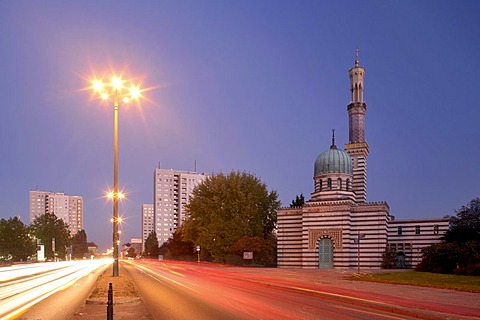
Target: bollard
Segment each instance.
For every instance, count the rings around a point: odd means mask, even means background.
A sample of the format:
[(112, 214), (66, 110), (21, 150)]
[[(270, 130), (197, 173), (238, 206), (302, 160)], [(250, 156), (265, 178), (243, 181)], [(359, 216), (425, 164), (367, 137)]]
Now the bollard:
[(113, 320), (113, 290), (112, 283), (109, 283), (108, 295), (107, 308), (107, 320)]

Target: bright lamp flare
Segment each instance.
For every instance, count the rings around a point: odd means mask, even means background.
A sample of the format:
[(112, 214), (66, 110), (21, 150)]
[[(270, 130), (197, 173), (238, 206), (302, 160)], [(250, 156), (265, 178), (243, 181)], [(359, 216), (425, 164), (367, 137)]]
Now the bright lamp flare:
[(131, 87), (130, 90), (130, 94), (131, 98), (136, 99), (138, 99), (140, 97), (141, 93), (140, 89), (137, 87)]
[[(126, 198), (126, 195), (124, 193), (120, 192), (119, 191), (116, 195), (117, 199), (121, 200)], [(111, 191), (107, 193), (106, 196), (109, 199), (113, 199), (115, 197), (115, 193), (112, 191)]]
[(111, 81), (112, 83), (113, 88), (116, 89), (121, 89), (123, 86), (123, 80), (121, 78), (117, 77), (113, 77)]
[(104, 85), (101, 81), (97, 80), (94, 80), (92, 83), (92, 85), (93, 89), (97, 92), (99, 92), (103, 90)]

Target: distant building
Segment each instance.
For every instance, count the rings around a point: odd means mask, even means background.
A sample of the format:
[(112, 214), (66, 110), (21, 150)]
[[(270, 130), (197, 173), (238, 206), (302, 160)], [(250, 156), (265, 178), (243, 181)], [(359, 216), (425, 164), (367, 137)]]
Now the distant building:
[(155, 169), (154, 174), (154, 201), (155, 229), (160, 246), (167, 241), (172, 235), (176, 228), (179, 227), (186, 218), (185, 205), (188, 204), (194, 187), (205, 180), (207, 176), (203, 174), (199, 174), (195, 172), (187, 171), (181, 171), (170, 169)]
[(365, 69), (359, 65), (357, 53), (354, 67), (349, 70), (351, 101), (347, 107), (349, 119), (349, 142), (345, 146), (345, 151), (337, 148), (333, 134), (331, 148), (319, 154), (314, 165), (314, 190), (311, 194), (311, 199), (301, 207), (293, 208), (283, 208), (278, 211), (277, 233), (278, 267), (324, 268), (381, 268), (382, 254), (388, 246), (397, 250), (397, 267), (414, 267), (421, 259), (421, 249), (438, 242), (448, 228), (449, 220), (444, 218), (397, 220), (389, 213), (390, 209), (386, 202), (367, 202), (367, 159), (369, 152), (369, 147), (365, 137), (365, 116), (367, 107), (363, 97)]
[(87, 245), (89, 254), (95, 256), (99, 254), (98, 249), (98, 245), (95, 244), (97, 243), (92, 242), (88, 242)]
[(143, 204), (142, 207), (142, 239), (141, 237), (142, 243), (142, 247), (140, 252), (144, 252), (145, 248), (144, 249), (146, 239), (147, 239), (150, 234), (155, 231), (155, 226), (154, 205), (152, 204)]
[(137, 255), (139, 255), (142, 251), (143, 253), (143, 243), (142, 238), (131, 238), (130, 243), (130, 247), (134, 248)]
[(30, 223), (32, 223), (35, 218), (46, 213), (53, 213), (59, 218), (63, 219), (66, 224), (67, 224), (72, 235), (75, 235), (78, 231), (83, 229), (83, 198), (80, 196), (70, 196), (63, 193), (39, 191), (40, 190), (30, 191)]

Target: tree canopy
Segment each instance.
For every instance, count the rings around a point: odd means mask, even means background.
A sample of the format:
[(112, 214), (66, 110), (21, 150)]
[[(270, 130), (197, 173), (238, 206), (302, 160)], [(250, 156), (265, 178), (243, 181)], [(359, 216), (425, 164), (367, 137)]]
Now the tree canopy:
[(305, 201), (305, 199), (303, 193), (299, 196), (297, 195), (294, 200), (293, 199), (289, 207), (300, 207), (304, 205)]
[(223, 261), (230, 247), (243, 237), (259, 237), (263, 239), (271, 238), (277, 219), (277, 210), (280, 205), (276, 191), (268, 192), (266, 185), (253, 175), (248, 173), (232, 171), (228, 176), (222, 173), (211, 176), (193, 190), (190, 202), (187, 206), (188, 216), (183, 228), (186, 240), (190, 240), (196, 245), (200, 245), (202, 249), (202, 256), (210, 255), (214, 260)]
[(165, 255), (166, 258), (171, 258), (183, 260), (192, 260), (196, 255), (194, 248), (194, 243), (191, 241), (185, 240), (182, 229), (181, 227), (175, 230), (172, 236), (168, 240), (167, 242), (162, 245), (160, 249), (161, 253)]
[(33, 233), (37, 239), (40, 239), (45, 248), (45, 256), (48, 258), (54, 259), (52, 248), (52, 239), (55, 239), (55, 255), (60, 258), (64, 258), (66, 254), (66, 249), (71, 243), (70, 232), (67, 225), (62, 218), (58, 218), (54, 213), (47, 213), (40, 216), (36, 217), (31, 226)]
[(88, 247), (87, 236), (85, 230), (82, 229), (77, 232), (72, 238), (72, 255), (74, 258), (81, 259), (83, 258), (85, 253), (88, 253)]
[(466, 243), (475, 240), (480, 242), (480, 198), (475, 198), (469, 202), (466, 206), (462, 206), (459, 210), (456, 211), (456, 216), (450, 217), (450, 228), (443, 237), (446, 242), (451, 242)]
[(148, 257), (157, 257), (159, 253), (159, 245), (157, 236), (156, 232), (152, 231), (148, 236), (145, 242), (145, 250), (144, 255)]
[(30, 233), (30, 228), (22, 223), (18, 216), (7, 220), (2, 218), (0, 221), (0, 260), (25, 261), (29, 257), (35, 254), (36, 245)]
[(456, 211), (456, 216), (450, 217), (450, 225), (449, 229), (442, 238), (442, 242), (433, 245), (424, 249), (422, 262), (415, 268), (420, 271), (425, 271), (445, 273), (456, 273), (474, 275), (480, 275), (480, 198), (475, 198), (469, 202), (469, 204)]

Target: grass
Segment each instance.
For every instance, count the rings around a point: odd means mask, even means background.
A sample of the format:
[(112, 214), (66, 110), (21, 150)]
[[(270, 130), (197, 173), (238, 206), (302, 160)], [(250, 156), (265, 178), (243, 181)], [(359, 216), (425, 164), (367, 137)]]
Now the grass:
[(446, 289), (469, 292), (480, 293), (480, 276), (468, 276), (444, 274), (409, 271), (407, 272), (397, 272), (373, 274), (364, 274), (352, 276), (352, 280), (375, 282), (419, 286)]

